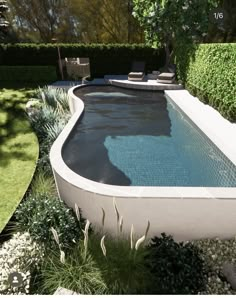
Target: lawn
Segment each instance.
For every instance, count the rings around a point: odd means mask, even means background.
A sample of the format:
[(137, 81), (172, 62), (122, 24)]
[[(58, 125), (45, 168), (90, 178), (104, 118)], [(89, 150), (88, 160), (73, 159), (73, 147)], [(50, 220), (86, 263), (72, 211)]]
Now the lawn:
[(32, 130), (29, 122), (25, 113), (25, 105), (32, 94), (32, 89), (27, 88), (0, 89), (0, 232), (2, 231), (14, 212), (26, 192), (34, 173), (38, 156), (38, 141), (36, 136)]

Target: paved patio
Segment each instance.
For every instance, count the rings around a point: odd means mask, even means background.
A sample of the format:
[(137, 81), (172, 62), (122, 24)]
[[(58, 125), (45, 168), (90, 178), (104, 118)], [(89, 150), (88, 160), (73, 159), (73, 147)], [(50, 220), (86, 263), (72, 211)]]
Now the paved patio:
[(127, 75), (105, 75), (104, 78), (97, 78), (91, 81), (84, 81), (80, 80), (76, 81), (57, 81), (50, 85), (56, 88), (62, 88), (67, 90), (72, 87), (77, 85), (86, 84), (111, 84), (119, 87), (135, 89), (142, 90), (176, 90), (183, 89), (183, 86), (180, 84), (167, 84), (159, 83), (155, 80), (151, 80), (146, 78), (142, 81), (129, 81)]
[(98, 78), (91, 81), (85, 81), (83, 82), (82, 80), (74, 81), (57, 81), (48, 86), (51, 86), (57, 88), (62, 88), (66, 90), (67, 90), (74, 86), (84, 84), (106, 84), (105, 80), (102, 78)]

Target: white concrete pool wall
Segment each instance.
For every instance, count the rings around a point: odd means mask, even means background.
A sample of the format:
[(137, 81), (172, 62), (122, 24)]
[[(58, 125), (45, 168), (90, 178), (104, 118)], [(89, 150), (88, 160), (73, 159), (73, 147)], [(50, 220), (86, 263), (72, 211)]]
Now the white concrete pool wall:
[[(207, 237), (214, 237), (227, 238), (236, 235), (236, 188), (179, 187), (151, 187), (117, 186), (103, 184), (89, 180), (73, 172), (63, 161), (61, 151), (65, 141), (84, 110), (83, 101), (74, 95), (74, 90), (78, 87), (74, 87), (69, 90), (69, 101), (72, 117), (51, 148), (50, 157), (59, 196), (73, 209), (76, 203), (81, 209), (84, 217), (89, 219), (94, 226), (101, 227), (102, 219), (102, 208), (106, 211), (104, 231), (117, 232), (116, 217), (113, 204), (114, 197), (118, 210), (124, 220), (123, 231), (128, 234), (133, 223), (136, 235), (142, 235), (146, 228), (147, 220), (151, 222), (149, 236), (157, 235), (163, 232), (173, 235), (176, 240), (186, 240)], [(236, 164), (236, 141), (232, 139), (236, 134), (236, 125), (228, 122), (217, 112), (190, 95), (186, 90), (165, 91), (168, 98), (173, 101), (203, 130), (234, 164)]]

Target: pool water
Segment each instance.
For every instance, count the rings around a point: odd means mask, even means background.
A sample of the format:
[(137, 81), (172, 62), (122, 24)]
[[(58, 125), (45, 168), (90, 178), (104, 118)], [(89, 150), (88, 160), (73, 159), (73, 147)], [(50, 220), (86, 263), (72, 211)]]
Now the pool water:
[(65, 163), (75, 172), (84, 177), (98, 182), (115, 185), (154, 186), (236, 187), (236, 167), (224, 155), (191, 121), (184, 113), (165, 97), (163, 92), (139, 91), (124, 89), (112, 86), (103, 86), (88, 86), (77, 89), (74, 93), (85, 102), (85, 111), (73, 129), (63, 147), (62, 154)]

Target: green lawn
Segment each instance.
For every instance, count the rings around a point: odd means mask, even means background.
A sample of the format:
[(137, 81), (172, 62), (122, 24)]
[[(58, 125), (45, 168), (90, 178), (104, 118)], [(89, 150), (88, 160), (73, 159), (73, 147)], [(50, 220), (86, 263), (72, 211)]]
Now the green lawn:
[(0, 232), (1, 232), (13, 214), (24, 195), (30, 183), (35, 170), (36, 163), (38, 158), (38, 143), (36, 135), (32, 131), (30, 124), (25, 113), (25, 105), (32, 93), (32, 89), (26, 89), (22, 88), (14, 89), (0, 89)]

